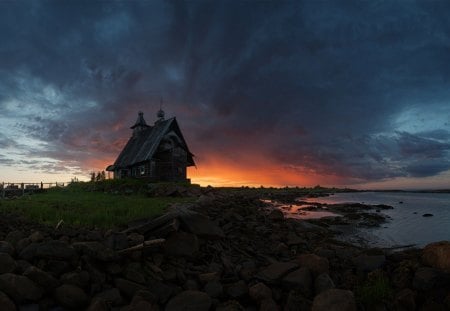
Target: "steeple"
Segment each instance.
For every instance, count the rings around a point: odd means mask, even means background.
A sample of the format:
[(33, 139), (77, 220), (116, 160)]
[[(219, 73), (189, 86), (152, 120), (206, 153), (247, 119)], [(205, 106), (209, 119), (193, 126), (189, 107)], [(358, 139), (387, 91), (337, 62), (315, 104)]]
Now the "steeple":
[(165, 113), (162, 109), (163, 100), (161, 97), (160, 102), (160, 108), (158, 112), (157, 113), (157, 121), (155, 123), (162, 121), (164, 121), (165, 117)]
[(143, 116), (143, 112), (141, 111), (138, 112), (138, 117), (134, 125), (129, 128), (132, 129), (133, 129), (133, 135), (149, 127), (146, 122)]

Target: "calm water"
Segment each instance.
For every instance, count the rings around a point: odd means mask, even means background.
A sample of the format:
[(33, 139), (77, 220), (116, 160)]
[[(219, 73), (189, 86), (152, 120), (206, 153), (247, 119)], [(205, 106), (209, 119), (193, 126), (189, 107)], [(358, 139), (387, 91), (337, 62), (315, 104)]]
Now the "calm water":
[[(450, 240), (450, 194), (408, 193), (368, 192), (360, 193), (341, 193), (326, 197), (309, 199), (310, 202), (331, 203), (337, 203), (352, 202), (370, 204), (386, 204), (394, 207), (394, 209), (381, 211), (392, 218), (379, 228), (371, 229), (362, 229), (358, 232), (352, 234), (358, 234), (369, 240), (371, 245), (384, 247), (414, 244), (418, 246), (423, 246), (431, 242), (443, 240)], [(433, 217), (421, 217), (425, 213), (433, 214)]]

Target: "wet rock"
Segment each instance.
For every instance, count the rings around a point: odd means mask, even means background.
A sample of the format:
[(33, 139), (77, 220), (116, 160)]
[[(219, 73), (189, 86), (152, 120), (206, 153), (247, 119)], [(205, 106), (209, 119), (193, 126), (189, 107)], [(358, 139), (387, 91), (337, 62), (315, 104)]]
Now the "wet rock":
[(124, 296), (130, 299), (134, 296), (136, 292), (145, 288), (143, 285), (130, 281), (120, 278), (116, 278), (115, 280), (115, 284), (116, 286)]
[(188, 290), (181, 293), (172, 298), (168, 303), (164, 311), (185, 311), (189, 310), (194, 311), (208, 311), (212, 305), (212, 301), (210, 297), (206, 294), (202, 292)]
[(414, 310), (416, 309), (415, 296), (414, 292), (410, 289), (406, 288), (397, 293), (396, 297), (395, 298), (395, 303), (397, 310)]
[(302, 267), (290, 273), (283, 278), (282, 283), (288, 288), (298, 289), (302, 294), (308, 297), (312, 295), (312, 278), (310, 270), (306, 267)]
[(336, 289), (330, 289), (323, 292), (316, 296), (314, 299), (312, 307), (312, 311), (355, 311), (357, 310), (353, 292), (348, 290)]
[(288, 273), (294, 270), (298, 267), (298, 263), (288, 262), (277, 262), (270, 265), (263, 269), (257, 274), (257, 278), (258, 278), (264, 281), (270, 282), (274, 282), (280, 279)]
[(220, 282), (216, 280), (212, 280), (212, 281), (207, 282), (204, 288), (204, 292), (206, 292), (210, 297), (217, 298), (221, 297), (223, 294), (223, 286)]
[(13, 246), (9, 242), (5, 241), (0, 241), (0, 253), (6, 253), (12, 256), (14, 254), (15, 250)]
[(0, 253), (0, 274), (12, 272), (17, 268), (17, 265), (13, 258), (7, 253)]
[(4, 293), (0, 291), (0, 302), (1, 310), (4, 311), (15, 311), (17, 310), (15, 305), (13, 301)]
[(413, 281), (413, 283), (414, 288), (421, 290), (429, 290), (437, 286), (439, 282), (440, 278), (439, 271), (433, 268), (426, 267), (422, 267), (416, 270)]
[(385, 263), (386, 259), (385, 255), (370, 255), (362, 254), (353, 259), (353, 261), (359, 271), (368, 272), (381, 268)]
[(111, 249), (100, 243), (96, 241), (92, 241), (88, 242), (78, 242), (71, 245), (80, 253), (88, 256), (97, 260), (105, 262), (114, 261), (118, 259), (118, 255)]
[(320, 293), (329, 289), (335, 288), (335, 285), (329, 274), (325, 273), (318, 275), (314, 282), (315, 294), (320, 294)]
[(328, 273), (329, 271), (329, 263), (327, 258), (321, 257), (314, 254), (303, 254), (299, 256), (298, 256), (296, 260), (297, 263), (302, 267), (307, 267), (315, 276), (319, 275), (323, 273)]
[(23, 275), (27, 277), (38, 285), (43, 288), (47, 291), (53, 290), (55, 288), (59, 285), (59, 281), (51, 275), (48, 273), (34, 266), (30, 266), (24, 271)]
[(13, 274), (11, 273), (7, 273), (0, 275), (0, 291), (2, 291), (18, 303), (21, 303), (27, 301), (35, 301), (39, 300), (42, 296), (43, 290), (27, 277)]
[(227, 287), (227, 294), (232, 298), (236, 298), (234, 299), (240, 298), (248, 294), (248, 287), (245, 281), (241, 280), (239, 281), (234, 283)]
[(117, 288), (112, 288), (99, 293), (93, 298), (102, 300), (106, 302), (110, 305), (113, 306), (117, 306), (121, 305), (125, 302), (124, 301), (120, 292)]
[(189, 233), (181, 232), (176, 232), (169, 235), (164, 245), (164, 250), (167, 255), (178, 256), (193, 258), (195, 257), (199, 250), (199, 244), (197, 236)]
[(80, 288), (76, 286), (68, 284), (64, 284), (54, 290), (54, 298), (59, 304), (65, 308), (73, 310), (79, 310), (86, 306), (89, 302), (89, 298), (84, 291)]
[(421, 216), (423, 217), (430, 217), (434, 216), (434, 215), (430, 213), (426, 213)]
[(438, 242), (429, 244), (423, 249), (422, 260), (426, 265), (443, 270), (450, 273), (450, 241), (442, 241)]
[(184, 213), (179, 216), (179, 218), (182, 224), (183, 228), (192, 233), (201, 237), (214, 238), (223, 238), (225, 235), (221, 228), (218, 226), (206, 216), (199, 213), (190, 212), (188, 213)]
[(260, 302), (265, 299), (271, 299), (272, 297), (272, 290), (262, 282), (258, 282), (249, 288), (249, 295), (254, 301), (259, 302)]

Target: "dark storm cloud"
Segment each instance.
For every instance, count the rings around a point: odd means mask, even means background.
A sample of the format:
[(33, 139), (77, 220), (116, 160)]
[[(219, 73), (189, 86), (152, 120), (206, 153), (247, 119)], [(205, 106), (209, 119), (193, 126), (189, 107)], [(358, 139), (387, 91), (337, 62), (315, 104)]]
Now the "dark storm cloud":
[(450, 98), (450, 21), (447, 17), (450, 5), (443, 1), (406, 2), (316, 1), (269, 2), (227, 1), (184, 2), (180, 1), (105, 2), (33, 1), (33, 2), (0, 2), (0, 112), (11, 119), (20, 107), (23, 114), (15, 129), (51, 144), (40, 154), (64, 161), (77, 160), (80, 164), (92, 157), (115, 157), (129, 135), (128, 128), (138, 110), (144, 110), (149, 124), (158, 106), (160, 96), (164, 97), (166, 111), (176, 113), (193, 151), (202, 159), (212, 150), (230, 154), (259, 152), (287, 169), (305, 173), (329, 174), (371, 180), (405, 176), (432, 176), (449, 169), (449, 121), (436, 130), (426, 121), (405, 120), (423, 126), (413, 132), (398, 126), (397, 119), (411, 109), (449, 113), (448, 102)]

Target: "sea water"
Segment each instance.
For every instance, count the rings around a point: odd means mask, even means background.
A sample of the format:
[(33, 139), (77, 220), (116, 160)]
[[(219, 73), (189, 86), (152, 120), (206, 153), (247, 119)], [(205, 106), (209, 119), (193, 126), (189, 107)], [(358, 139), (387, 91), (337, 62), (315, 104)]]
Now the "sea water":
[[(351, 203), (375, 204), (386, 204), (394, 207), (394, 209), (386, 210), (381, 211), (391, 218), (386, 222), (377, 228), (363, 228), (357, 229), (351, 233), (365, 238), (370, 246), (387, 247), (392, 247), (412, 244), (419, 247), (422, 247), (429, 243), (444, 240), (450, 240), (450, 194), (446, 193), (419, 193), (397, 192), (356, 192), (354, 193), (338, 193), (327, 197), (313, 198), (307, 200), (310, 202), (315, 202), (331, 204), (353, 202)], [(427, 217), (423, 217), (424, 214), (432, 214), (433, 216)]]

